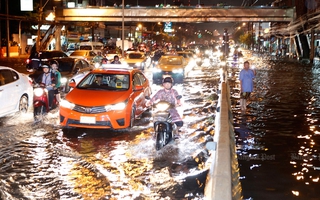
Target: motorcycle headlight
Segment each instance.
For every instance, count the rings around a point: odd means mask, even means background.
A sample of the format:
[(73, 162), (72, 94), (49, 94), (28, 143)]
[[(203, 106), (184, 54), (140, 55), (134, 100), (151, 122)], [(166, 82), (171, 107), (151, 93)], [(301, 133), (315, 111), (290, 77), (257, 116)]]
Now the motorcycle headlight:
[(124, 110), (126, 107), (127, 103), (126, 102), (122, 102), (120, 103), (119, 103), (111, 105), (106, 105), (105, 107), (106, 111), (117, 110)]
[(60, 105), (62, 107), (68, 108), (72, 110), (75, 106), (75, 104), (70, 102), (66, 100), (61, 100)]
[(34, 96), (38, 96), (36, 97), (42, 96), (45, 91), (43, 88), (35, 88), (34, 91)]
[(61, 78), (61, 83), (62, 85), (66, 84), (68, 79), (64, 77)]
[(174, 73), (183, 73), (183, 69), (175, 69), (171, 71)]
[(156, 103), (156, 107), (155, 105), (156, 110), (161, 111), (165, 111), (169, 108), (170, 104), (166, 103), (158, 103), (157, 105)]

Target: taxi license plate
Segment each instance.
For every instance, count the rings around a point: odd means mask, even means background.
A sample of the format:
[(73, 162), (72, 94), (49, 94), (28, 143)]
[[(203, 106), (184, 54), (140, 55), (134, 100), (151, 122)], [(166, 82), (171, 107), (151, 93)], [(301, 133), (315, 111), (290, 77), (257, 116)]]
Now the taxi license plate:
[(95, 117), (81, 116), (80, 119), (80, 123), (86, 123), (95, 124), (96, 122), (96, 121)]
[(171, 77), (171, 75), (163, 75), (162, 77), (163, 79), (167, 77)]

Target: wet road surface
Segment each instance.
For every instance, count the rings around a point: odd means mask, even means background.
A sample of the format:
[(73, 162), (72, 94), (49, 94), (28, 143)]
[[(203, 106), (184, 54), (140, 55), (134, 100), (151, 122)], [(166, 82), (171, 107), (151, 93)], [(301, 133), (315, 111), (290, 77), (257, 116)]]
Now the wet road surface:
[(257, 72), (254, 91), (251, 96), (251, 100), (245, 113), (240, 113), (238, 102), (238, 83), (236, 83), (233, 92), (233, 105), (234, 123), (237, 140), (237, 149), (244, 199), (268, 200), (273, 199), (289, 200), (296, 199), (306, 200), (319, 199), (320, 157), (320, 77), (320, 66), (303, 65), (298, 63), (277, 61), (279, 62), (262, 62)]
[[(218, 68), (206, 67), (195, 69), (191, 77), (186, 79), (184, 84), (175, 86), (178, 90), (183, 92), (183, 101), (184, 127), (176, 140), (159, 151), (155, 151), (155, 143), (150, 116), (147, 112), (141, 119), (136, 120), (136, 126), (130, 130), (122, 131), (79, 129), (64, 130), (60, 127), (58, 110), (54, 110), (49, 113), (43, 123), (34, 124), (32, 113), (14, 115), (0, 119), (0, 133), (1, 137), (0, 148), (0, 198), (4, 200), (13, 199), (119, 199), (203, 199), (203, 191), (208, 167), (206, 162), (209, 156), (205, 147), (206, 141), (211, 141), (214, 133), (214, 119), (219, 75)], [(160, 89), (154, 85), (154, 90)]]

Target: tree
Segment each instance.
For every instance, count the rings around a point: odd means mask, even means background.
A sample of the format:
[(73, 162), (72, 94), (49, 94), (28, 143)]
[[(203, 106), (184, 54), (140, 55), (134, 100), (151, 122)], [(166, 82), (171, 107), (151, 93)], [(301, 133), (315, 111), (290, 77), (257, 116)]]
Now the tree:
[(245, 45), (246, 45), (247, 49), (248, 48), (253, 44), (254, 44), (254, 40), (251, 33), (246, 33), (242, 35), (240, 35), (239, 40), (239, 42)]

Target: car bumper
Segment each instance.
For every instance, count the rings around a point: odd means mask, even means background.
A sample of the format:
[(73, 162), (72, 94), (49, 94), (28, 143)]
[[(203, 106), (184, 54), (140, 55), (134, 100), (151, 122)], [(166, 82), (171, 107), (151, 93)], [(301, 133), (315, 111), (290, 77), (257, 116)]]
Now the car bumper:
[(90, 128), (103, 129), (121, 129), (128, 128), (130, 124), (130, 112), (126, 112), (126, 110), (118, 111), (111, 111), (102, 113), (94, 114), (81, 113), (73, 110), (67, 109), (69, 108), (60, 107), (60, 122), (61, 126), (66, 127)]

